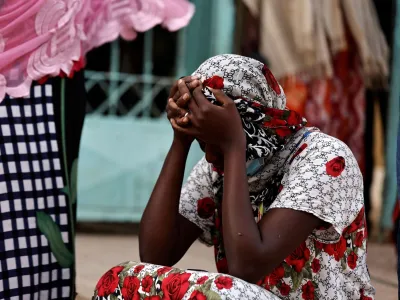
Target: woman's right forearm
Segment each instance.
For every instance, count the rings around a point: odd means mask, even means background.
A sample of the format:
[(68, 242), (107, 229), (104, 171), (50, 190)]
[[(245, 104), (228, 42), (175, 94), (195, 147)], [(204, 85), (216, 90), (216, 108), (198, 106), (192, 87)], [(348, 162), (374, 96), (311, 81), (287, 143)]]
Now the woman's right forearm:
[(187, 143), (182, 142), (178, 140), (174, 140), (167, 156), (160, 174), (149, 201), (143, 215), (140, 225), (139, 244), (141, 261), (163, 265), (169, 265), (174, 263), (174, 248), (177, 244), (179, 235), (179, 224), (178, 220), (179, 208), (179, 201), (186, 161), (190, 147)]

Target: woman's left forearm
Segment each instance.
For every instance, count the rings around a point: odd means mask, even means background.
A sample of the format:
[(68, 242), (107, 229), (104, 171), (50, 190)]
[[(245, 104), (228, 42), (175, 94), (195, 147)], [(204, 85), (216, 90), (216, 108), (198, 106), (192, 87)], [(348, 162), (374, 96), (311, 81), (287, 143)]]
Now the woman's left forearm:
[(249, 281), (255, 281), (259, 279), (248, 278), (246, 273), (253, 274), (254, 272), (248, 269), (255, 265), (251, 261), (255, 258), (262, 247), (262, 241), (259, 229), (255, 221), (251, 204), (249, 200), (249, 192), (246, 171), (246, 152), (239, 147), (234, 147), (224, 153), (224, 186), (222, 208), (222, 212), (224, 243), (228, 264), (230, 274)]

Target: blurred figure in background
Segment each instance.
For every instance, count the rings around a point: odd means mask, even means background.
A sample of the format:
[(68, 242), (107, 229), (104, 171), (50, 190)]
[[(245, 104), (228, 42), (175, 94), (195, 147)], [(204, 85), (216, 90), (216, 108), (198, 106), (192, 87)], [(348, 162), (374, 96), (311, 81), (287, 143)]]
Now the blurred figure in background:
[(102, 0), (19, 0), (17, 1), (0, 1), (0, 205), (0, 234), (0, 299), (75, 299), (75, 255), (74, 240), (75, 236), (78, 154), (82, 127), (85, 114), (86, 96), (83, 71), (86, 53), (92, 49), (120, 37), (131, 40), (140, 32), (146, 31), (159, 24), (170, 30), (177, 30), (187, 25), (194, 12), (194, 6), (185, 0), (140, 0), (136, 1)]

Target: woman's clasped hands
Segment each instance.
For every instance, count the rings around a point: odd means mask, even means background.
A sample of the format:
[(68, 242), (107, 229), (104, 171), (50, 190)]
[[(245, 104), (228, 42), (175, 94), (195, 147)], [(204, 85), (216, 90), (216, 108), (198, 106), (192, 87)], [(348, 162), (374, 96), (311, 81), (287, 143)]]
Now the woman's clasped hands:
[(189, 76), (180, 79), (175, 83), (171, 90), (166, 110), (168, 118), (170, 121), (174, 130), (174, 138), (188, 145), (195, 139), (204, 143), (218, 146), (222, 152), (235, 147), (240, 147), (244, 150), (246, 141), (240, 117), (233, 100), (228, 97), (222, 90), (210, 89), (219, 104), (218, 106), (213, 104), (204, 96), (202, 82), (195, 76)]

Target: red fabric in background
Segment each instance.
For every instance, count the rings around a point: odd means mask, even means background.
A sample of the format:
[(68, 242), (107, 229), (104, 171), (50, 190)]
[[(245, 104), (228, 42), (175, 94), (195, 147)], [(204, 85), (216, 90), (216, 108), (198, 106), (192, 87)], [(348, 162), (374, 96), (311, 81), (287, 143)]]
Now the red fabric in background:
[(349, 51), (338, 53), (333, 59), (333, 76), (328, 79), (309, 79), (310, 76), (306, 74), (285, 78), (281, 82), (287, 96), (287, 105), (289, 109), (293, 109), (304, 115), (308, 121), (308, 126), (315, 126), (325, 133), (337, 138), (346, 143), (353, 152), (363, 173), (365, 170), (364, 136), (365, 126), (365, 86), (362, 77), (360, 64), (355, 47), (350, 45)]

